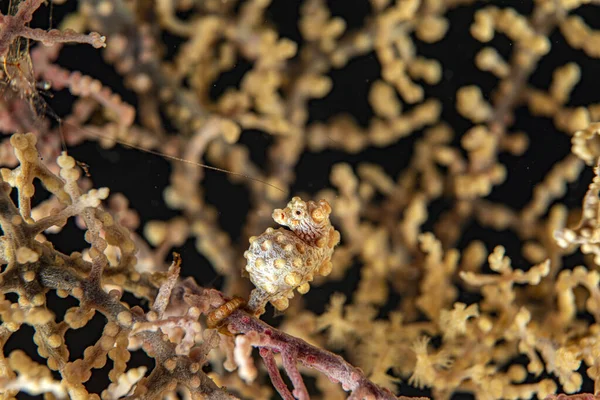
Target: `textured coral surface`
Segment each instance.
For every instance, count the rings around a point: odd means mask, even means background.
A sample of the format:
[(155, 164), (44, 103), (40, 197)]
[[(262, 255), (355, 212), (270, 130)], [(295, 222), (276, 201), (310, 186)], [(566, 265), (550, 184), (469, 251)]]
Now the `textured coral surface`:
[(0, 345), (0, 398), (66, 399), (390, 399), (421, 396), (439, 399), (596, 398), (600, 395), (600, 11), (599, 0), (473, 1), (469, 0), (67, 0), (0, 1)]

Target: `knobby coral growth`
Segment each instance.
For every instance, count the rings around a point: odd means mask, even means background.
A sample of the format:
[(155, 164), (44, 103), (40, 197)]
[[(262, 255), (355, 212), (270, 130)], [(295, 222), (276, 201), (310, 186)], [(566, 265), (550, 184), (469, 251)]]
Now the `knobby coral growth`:
[[(97, 394), (89, 394), (83, 384), (90, 379), (91, 370), (104, 367), (108, 356), (114, 363), (108, 375), (112, 383), (102, 394), (102, 398), (120, 398), (130, 393), (131, 398), (158, 399), (181, 387), (193, 398), (232, 399), (236, 397), (221, 389), (202, 371), (210, 351), (219, 345), (219, 335), (215, 330), (203, 328), (201, 317), (224, 303), (225, 297), (215, 290), (200, 288), (190, 278), (179, 281), (181, 259), (177, 256), (167, 273), (146, 273), (137, 271), (136, 246), (125, 229), (100, 204), (108, 195), (108, 188), (82, 191), (78, 184), (80, 173), (73, 158), (64, 153), (59, 157), (60, 177), (49, 171), (40, 160), (35, 146), (37, 137), (30, 133), (12, 135), (11, 142), (20, 165), (13, 170), (3, 169), (0, 184), (0, 226), (3, 231), (0, 260), (7, 265), (0, 277), (2, 328), (3, 343), (25, 323), (35, 328), (34, 338), (40, 355), (47, 359), (47, 366), (37, 364), (21, 351), (12, 352), (7, 359), (2, 356), (2, 388), (7, 396), (21, 390), (34, 394), (51, 393), (58, 398), (70, 397), (76, 399), (100, 398)], [(340, 357), (279, 331), (241, 310), (237, 310), (224, 318), (230, 332), (236, 334), (234, 356), (241, 369), (253, 369), (246, 346), (258, 347), (277, 390), (286, 399), (293, 398), (283, 381), (274, 360), (274, 353), (281, 353), (283, 365), (294, 385), (294, 397), (308, 400), (308, 392), (296, 364), (312, 368), (341, 383), (344, 390), (353, 391), (350, 398), (396, 399), (392, 393), (378, 387)], [(340, 237), (326, 220), (330, 209), (326, 202), (307, 204), (295, 197), (286, 210), (300, 226), (308, 220), (324, 228), (326, 242), (305, 250), (316, 252), (323, 265)], [(91, 245), (85, 256), (77, 252), (70, 255), (59, 253), (41, 233), (76, 216), (82, 219), (86, 227), (85, 239)], [(81, 329), (97, 312), (103, 313), (107, 320), (101, 339), (85, 350), (83, 358), (70, 361), (64, 334), (70, 329)], [(37, 220), (32, 219), (31, 199), (34, 193), (33, 179), (39, 179), (46, 189), (56, 196), (61, 205)], [(72, 296), (79, 301), (79, 306), (68, 309), (63, 321), (57, 323), (53, 312), (46, 305), (46, 293), (53, 289), (62, 297)], [(131, 348), (140, 347), (155, 360), (156, 366), (146, 378), (139, 369), (126, 370)], [(124, 290), (153, 300), (148, 312), (120, 301)], [(112, 266), (106, 253), (110, 246), (119, 252), (119, 262)], [(12, 304), (3, 296), (11, 291), (19, 295), (18, 303)], [(11, 187), (18, 191), (19, 207), (15, 206), (10, 198)], [(285, 211), (275, 210), (276, 218), (283, 223)], [(59, 371), (62, 381), (54, 380), (49, 370)], [(310, 210), (309, 217), (296, 214), (298, 209)]]
[[(0, 12), (0, 131), (9, 135), (0, 144), (0, 200), (1, 327), (0, 388), (5, 399), (22, 392), (54, 398), (151, 398), (269, 399), (278, 394), (285, 399), (392, 399), (399, 394), (421, 394), (443, 399), (466, 392), (483, 399), (549, 398), (595, 398), (600, 391), (600, 207), (600, 106), (595, 76), (600, 50), (596, 22), (599, 0), (542, 0), (507, 3), (466, 0), (369, 0), (352, 2), (240, 0), (79, 0), (76, 12), (55, 4), (59, 30), (36, 30), (39, 0), (13, 0), (5, 15)], [(120, 149), (98, 150), (103, 165), (87, 155), (76, 158), (92, 165), (90, 176), (81, 177), (80, 164), (64, 152), (63, 137), (67, 148), (94, 139), (105, 149), (120, 143), (171, 156), (171, 169), (151, 172), (148, 163), (126, 163), (132, 155)], [(199, 160), (235, 173), (217, 184), (192, 164)], [(149, 178), (165, 199), (156, 199), (138, 182)], [(93, 188), (92, 180), (120, 188), (124, 194)], [(84, 229), (87, 246), (70, 235), (75, 228)], [(29, 325), (34, 329), (33, 342), (26, 346)], [(184, 255), (167, 262), (174, 249)], [(279, 319), (269, 321), (271, 304)], [(170, 210), (156, 210), (163, 201)]]

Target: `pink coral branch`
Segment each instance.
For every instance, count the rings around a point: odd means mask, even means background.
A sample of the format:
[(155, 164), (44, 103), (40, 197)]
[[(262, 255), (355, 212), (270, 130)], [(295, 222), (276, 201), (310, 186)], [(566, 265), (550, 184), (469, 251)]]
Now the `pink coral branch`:
[(92, 32), (88, 34), (81, 34), (69, 29), (63, 30), (53, 29), (49, 31), (41, 29), (34, 29), (26, 27), (23, 27), (19, 34), (20, 36), (42, 42), (45, 46), (50, 46), (56, 43), (77, 43), (88, 44), (96, 48), (101, 48), (106, 46), (105, 41), (105, 37), (96, 32)]
[(276, 363), (273, 352), (266, 348), (261, 348), (259, 352), (263, 360), (270, 378), (275, 388), (284, 400), (294, 400), (293, 396), (290, 392), (282, 378)]
[[(235, 310), (225, 321), (230, 331), (236, 334), (247, 334), (255, 331), (253, 346), (276, 353), (281, 353), (284, 361), (284, 367), (295, 387), (294, 393), (297, 399), (309, 399), (301, 376), (296, 367), (296, 362), (301, 362), (304, 366), (312, 368), (329, 377), (332, 381), (341, 383), (343, 390), (357, 392), (364, 396), (371, 396), (375, 400), (387, 400), (398, 399), (389, 390), (378, 387), (366, 377), (361, 370), (351, 365), (341, 357), (326, 350), (315, 347), (301, 339), (294, 337), (272, 327), (242, 310)], [(273, 379), (271, 366), (269, 373)], [(279, 389), (275, 380), (274, 385)]]
[(297, 360), (296, 355), (292, 352), (283, 352), (282, 357), (283, 365), (294, 386), (294, 390), (293, 393), (296, 398), (300, 400), (309, 400), (310, 397), (302, 377), (297, 367)]
[(6, 55), (10, 46), (13, 42), (21, 33), (26, 24), (30, 22), (35, 11), (42, 4), (43, 0), (26, 0), (21, 3), (15, 16), (3, 16), (2, 21), (2, 26), (0, 30), (0, 56)]
[(135, 109), (131, 106), (123, 102), (121, 98), (107, 87), (103, 86), (101, 82), (84, 75), (77, 71), (70, 72), (58, 66), (52, 65), (48, 65), (43, 70), (38, 71), (44, 79), (50, 82), (55, 90), (60, 90), (66, 88), (70, 90), (73, 95), (79, 96), (90, 97), (105, 107), (115, 112), (118, 117), (119, 125), (124, 126), (129, 126), (133, 124), (135, 116)]
[(32, 20), (32, 14), (39, 8), (43, 1), (41, 0), (25, 0), (20, 4), (16, 15), (0, 15), (0, 22), (2, 26), (0, 30), (0, 56), (5, 56), (11, 45), (18, 37), (22, 37), (35, 40), (40, 41), (47, 46), (57, 43), (66, 43), (68, 42), (89, 44), (96, 48), (105, 47), (105, 37), (96, 32), (88, 34), (81, 34), (69, 29), (63, 31), (55, 29), (48, 31), (40, 29), (33, 29), (26, 26)]

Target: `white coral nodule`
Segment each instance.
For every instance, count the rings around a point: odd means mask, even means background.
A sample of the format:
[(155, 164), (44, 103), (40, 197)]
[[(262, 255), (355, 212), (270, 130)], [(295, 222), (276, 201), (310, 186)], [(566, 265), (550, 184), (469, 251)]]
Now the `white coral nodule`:
[(276, 209), (273, 213), (273, 219), (281, 225), (288, 227), (292, 230), (268, 228), (261, 236), (249, 238), (250, 248), (243, 254), (247, 261), (246, 269), (252, 282), (256, 287), (252, 292), (248, 305), (257, 315), (263, 313), (266, 302), (271, 302), (278, 311), (286, 310), (294, 289), (304, 295), (310, 288), (309, 282), (317, 275), (327, 276), (332, 270), (331, 258), (335, 247), (340, 242), (340, 234), (331, 224), (329, 218), (331, 207), (326, 200), (304, 202), (298, 197), (293, 197), (285, 209)]

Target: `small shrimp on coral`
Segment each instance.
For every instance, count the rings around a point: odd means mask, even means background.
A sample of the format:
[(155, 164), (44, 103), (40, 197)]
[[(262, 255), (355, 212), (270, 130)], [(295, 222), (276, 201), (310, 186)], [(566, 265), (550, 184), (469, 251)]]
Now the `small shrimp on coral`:
[(279, 224), (288, 227), (292, 230), (269, 228), (258, 237), (251, 237), (249, 250), (243, 254), (247, 261), (246, 269), (252, 282), (256, 287), (251, 293), (248, 308), (257, 315), (264, 313), (265, 306), (269, 301), (279, 312), (287, 309), (294, 289), (304, 295), (310, 288), (309, 282), (317, 275), (327, 276), (332, 270), (331, 258), (335, 247), (340, 242), (340, 234), (331, 224), (329, 218), (331, 207), (326, 200), (304, 202), (298, 197), (293, 197), (285, 209), (276, 209), (273, 213), (273, 219)]

